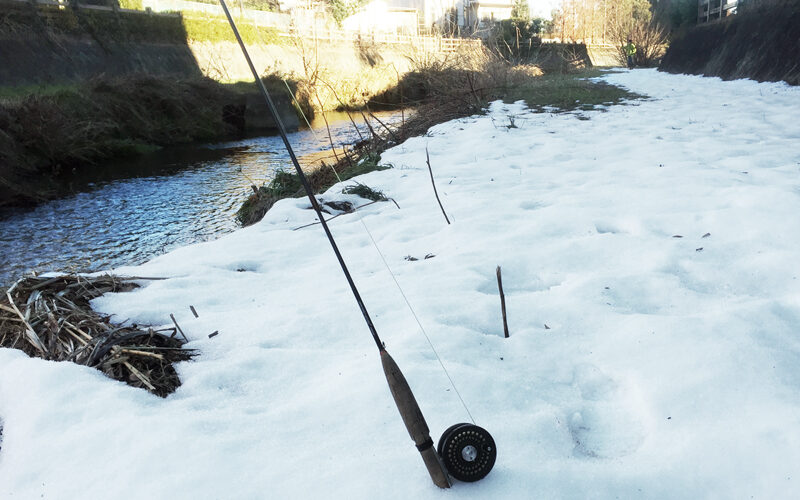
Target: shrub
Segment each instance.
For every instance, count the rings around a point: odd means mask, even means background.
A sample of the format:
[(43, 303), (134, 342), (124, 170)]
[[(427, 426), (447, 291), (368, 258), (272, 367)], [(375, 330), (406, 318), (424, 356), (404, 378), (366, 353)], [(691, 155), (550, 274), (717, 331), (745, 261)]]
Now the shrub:
[[(226, 18), (208, 16), (197, 13), (186, 12), (183, 20), (183, 24), (186, 34), (186, 39), (193, 41), (218, 43), (219, 42), (237, 42)], [(238, 21), (236, 26), (245, 44), (272, 43), (280, 43), (281, 39), (277, 28), (257, 26), (248, 22)]]
[[(668, 37), (667, 30), (662, 26), (654, 21), (637, 23), (633, 26), (629, 35), (636, 46), (635, 62), (639, 66), (652, 67), (658, 65), (666, 50)], [(620, 48), (620, 62), (624, 63), (626, 60), (624, 49)]]
[(374, 189), (364, 184), (355, 181), (355, 184), (350, 186), (345, 187), (342, 191), (343, 194), (351, 194), (373, 201), (387, 201), (388, 199), (383, 192)]
[[(237, 0), (235, 4), (237, 6), (241, 4), (244, 8), (253, 10), (270, 11), (276, 12), (280, 11), (280, 4), (278, 0)], [(219, 0), (193, 0), (201, 3), (212, 4), (219, 5)], [(229, 0), (229, 3), (234, 4), (233, 0)]]
[(287, 171), (279, 170), (268, 185), (257, 188), (253, 186), (254, 193), (249, 196), (237, 212), (236, 219), (241, 226), (246, 226), (251, 225), (261, 220), (269, 209), (280, 199), (297, 196), (302, 194), (303, 190), (301, 182), (298, 176)]
[(119, 7), (124, 9), (135, 10), (144, 10), (143, 4), (143, 0), (119, 0)]
[(541, 43), (540, 36), (546, 24), (543, 19), (511, 19), (499, 21), (493, 28), (488, 42), (496, 52), (508, 60), (514, 62), (518, 62), (529, 59), (531, 54)]

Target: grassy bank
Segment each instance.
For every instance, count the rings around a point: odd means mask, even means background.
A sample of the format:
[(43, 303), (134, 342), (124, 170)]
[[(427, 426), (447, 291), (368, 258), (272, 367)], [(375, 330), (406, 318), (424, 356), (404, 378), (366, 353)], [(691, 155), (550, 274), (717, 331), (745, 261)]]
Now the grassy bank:
[[(63, 36), (89, 36), (99, 43), (125, 43), (140, 42), (185, 44), (189, 41), (204, 41), (209, 42), (236, 41), (226, 19), (220, 10), (219, 15), (189, 11), (185, 14), (163, 15), (144, 15), (136, 12), (95, 10), (84, 8), (65, 8), (55, 5), (35, 4), (3, 4), (4, 13), (0, 17), (0, 36), (27, 36), (32, 33), (48, 38)], [(245, 43), (282, 43), (277, 29), (258, 25), (246, 20), (237, 20), (237, 26)]]
[(508, 89), (503, 98), (507, 102), (522, 100), (531, 108), (540, 111), (553, 108), (558, 112), (572, 111), (578, 109), (589, 110), (599, 106), (618, 104), (627, 99), (634, 99), (642, 97), (619, 87), (602, 82), (589, 80), (601, 76), (602, 70), (585, 69), (575, 73), (564, 73), (546, 74), (513, 88)]
[[(244, 115), (247, 93), (256, 93), (254, 84), (223, 85), (208, 79), (175, 79), (162, 77), (135, 76), (123, 78), (97, 78), (81, 84), (48, 87), (0, 90), (0, 205), (29, 204), (63, 194), (59, 189), (63, 179), (75, 170), (99, 169), (103, 160), (137, 154), (165, 146), (202, 141), (218, 140), (239, 135), (245, 130)], [(268, 86), (287, 92), (281, 79), (264, 79)]]
[[(513, 66), (486, 54), (480, 58), (421, 65), (403, 77), (397, 86), (374, 98), (371, 102), (373, 106), (398, 104), (415, 108), (415, 113), (400, 126), (374, 134), (371, 140), (365, 141), (350, 151), (340, 155), (336, 163), (305, 172), (313, 189), (319, 194), (338, 182), (335, 169), (342, 181), (375, 170), (389, 168), (380, 164), (381, 152), (409, 138), (425, 134), (432, 125), (483, 112), (489, 102), (499, 99), (509, 101), (523, 100), (533, 109), (541, 110), (546, 107), (564, 112), (579, 109), (590, 109), (599, 105), (617, 104), (626, 99), (634, 99), (642, 97), (615, 86), (587, 79), (601, 75), (598, 70), (585, 70), (569, 73), (544, 74), (535, 66)], [(280, 198), (306, 196), (296, 175), (287, 170), (278, 174), (270, 184), (261, 187), (253, 186), (254, 193), (247, 199), (237, 214), (237, 221), (245, 226), (257, 223)]]

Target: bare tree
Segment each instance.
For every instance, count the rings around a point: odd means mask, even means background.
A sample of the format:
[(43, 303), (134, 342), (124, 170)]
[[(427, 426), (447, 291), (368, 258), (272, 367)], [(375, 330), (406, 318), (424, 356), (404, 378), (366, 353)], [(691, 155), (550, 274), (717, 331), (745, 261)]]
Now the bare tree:
[(640, 65), (650, 65), (657, 61), (664, 51), (666, 40), (666, 30), (654, 21), (649, 0), (562, 0), (553, 23), (554, 34), (563, 41), (591, 43), (609, 43), (620, 47), (620, 58), (624, 63), (625, 57), (622, 47), (630, 37), (637, 47), (636, 63)]

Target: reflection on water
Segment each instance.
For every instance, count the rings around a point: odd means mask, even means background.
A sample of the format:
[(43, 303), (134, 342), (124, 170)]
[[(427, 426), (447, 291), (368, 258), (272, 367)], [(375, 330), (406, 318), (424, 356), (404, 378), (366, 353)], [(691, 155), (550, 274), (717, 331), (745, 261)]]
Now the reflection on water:
[[(235, 213), (251, 191), (250, 185), (267, 183), (277, 169), (293, 169), (280, 136), (269, 136), (193, 148), (173, 149), (105, 167), (112, 172), (94, 176), (94, 183), (84, 183), (75, 195), (43, 204), (33, 209), (0, 211), (0, 286), (7, 286), (25, 273), (53, 271), (89, 272), (130, 264), (139, 264), (157, 255), (191, 243), (213, 239), (236, 229)], [(290, 134), (289, 139), (298, 157), (308, 156), (331, 147), (324, 123), (318, 118), (312, 125), (317, 131), (303, 130)], [(326, 114), (336, 146), (357, 142), (360, 138), (346, 114)], [(380, 114), (381, 121), (398, 120), (400, 115)], [(364, 136), (369, 133), (366, 126), (359, 125)]]

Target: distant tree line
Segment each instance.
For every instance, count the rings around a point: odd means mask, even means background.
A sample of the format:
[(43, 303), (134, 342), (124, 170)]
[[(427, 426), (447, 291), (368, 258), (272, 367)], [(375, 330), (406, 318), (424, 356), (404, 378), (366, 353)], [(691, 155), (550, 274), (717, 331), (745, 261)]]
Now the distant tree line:
[(649, 0), (562, 0), (558, 9), (554, 12), (553, 25), (553, 34), (562, 40), (579, 41), (584, 41), (596, 43), (620, 43), (625, 40), (636, 24), (648, 24), (652, 21), (651, 5)]
[(651, 65), (656, 63), (663, 52), (670, 33), (697, 23), (697, 0), (562, 0), (558, 8), (554, 13), (551, 32), (553, 36), (564, 41), (611, 44), (621, 48), (630, 38), (637, 47), (635, 59), (638, 65)]
[[(698, 0), (563, 0), (555, 12), (553, 26), (554, 35), (561, 38), (573, 40), (585, 40), (594, 42), (619, 43), (625, 40), (629, 34), (648, 24), (671, 33), (687, 27), (693, 26), (697, 23), (698, 7)], [(740, 0), (738, 4), (783, 1), (789, 0)]]

